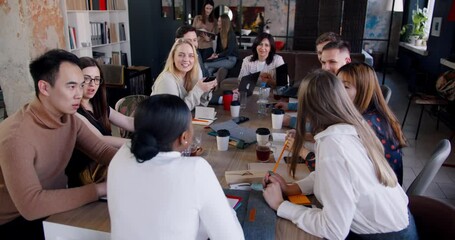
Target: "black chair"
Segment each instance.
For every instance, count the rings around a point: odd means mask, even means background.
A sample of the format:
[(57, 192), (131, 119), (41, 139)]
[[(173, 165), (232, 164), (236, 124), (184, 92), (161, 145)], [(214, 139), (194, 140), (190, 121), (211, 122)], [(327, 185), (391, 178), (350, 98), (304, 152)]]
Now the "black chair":
[(413, 103), (421, 106), (421, 109), (418, 123), (415, 138), (416, 141), (417, 139), (421, 123), (423, 112), (425, 108), (425, 106), (436, 106), (437, 108), (437, 122), (436, 129), (439, 129), (439, 125), (440, 117), (439, 118), (441, 108), (448, 105), (448, 101), (447, 100), (435, 95), (431, 95), (420, 93), (415, 93), (410, 96), (410, 98), (408, 104), (402, 124), (402, 130), (404, 127), (407, 116), (411, 103)]

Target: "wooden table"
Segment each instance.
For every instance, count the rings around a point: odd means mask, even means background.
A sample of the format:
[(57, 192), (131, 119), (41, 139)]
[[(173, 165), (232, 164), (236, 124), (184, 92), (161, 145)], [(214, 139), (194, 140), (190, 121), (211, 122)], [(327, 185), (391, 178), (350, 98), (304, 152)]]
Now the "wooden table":
[[(110, 225), (109, 215), (106, 202), (95, 202), (74, 210), (50, 216), (44, 223), (46, 239), (109, 239)], [(255, 146), (250, 146), (244, 149), (240, 149), (230, 145), (228, 151), (218, 151), (217, 149), (215, 137), (208, 135), (211, 130), (200, 125), (193, 125), (195, 132), (202, 132), (202, 145), (204, 152), (202, 155), (211, 165), (219, 181), (223, 188), (228, 188), (224, 175), (225, 171), (236, 170), (246, 170), (249, 162), (257, 162), (255, 150)], [(271, 124), (271, 116), (259, 117), (257, 113), (256, 95), (252, 95), (248, 100), (246, 109), (240, 110), (240, 115), (250, 118), (250, 120), (241, 124), (244, 127), (256, 128), (261, 127), (269, 128), (273, 132), (285, 132), (286, 129), (277, 130), (273, 130)], [(296, 227), (296, 225), (286, 219), (278, 218), (276, 226), (276, 239), (320, 239), (305, 232)], [(216, 106), (217, 118), (215, 123), (225, 121), (231, 119), (230, 112), (224, 110), (222, 106)]]

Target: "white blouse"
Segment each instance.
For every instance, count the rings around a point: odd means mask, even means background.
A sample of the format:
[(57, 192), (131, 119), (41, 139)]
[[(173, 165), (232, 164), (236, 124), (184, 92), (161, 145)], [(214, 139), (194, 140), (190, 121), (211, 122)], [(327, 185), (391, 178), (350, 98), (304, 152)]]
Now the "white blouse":
[(360, 140), (354, 127), (346, 124), (337, 124), (329, 127), (315, 136), (317, 165), (316, 170), (306, 178), (297, 182), (303, 193), (308, 194), (314, 193), (319, 202), (323, 205), (323, 209), (309, 208), (284, 201), (279, 207), (277, 212), (279, 216), (290, 220), (299, 226), (298, 227), (311, 234), (329, 239), (344, 239), (350, 230), (359, 234), (382, 233), (400, 231), (408, 226), (408, 198), (400, 185), (392, 188), (386, 187), (379, 182), (367, 153)]
[(284, 64), (284, 62), (283, 58), (279, 55), (275, 54), (273, 59), (271, 63), (267, 65), (268, 64), (263, 64), (266, 62), (261, 62), (258, 60), (251, 62), (252, 55), (248, 56), (244, 58), (242, 64), (238, 79), (241, 80), (241, 78), (247, 75), (258, 72), (262, 72), (271, 74), (271, 75), (274, 80), (276, 75), (275, 70), (276, 68)]
[(234, 211), (230, 206), (224, 193), (210, 165), (202, 157), (182, 157), (180, 152), (161, 152), (151, 160), (139, 164), (130, 150), (130, 143), (126, 143), (118, 151), (109, 165), (107, 186), (108, 194), (108, 204), (111, 221), (111, 236), (112, 240), (121, 239), (205, 239), (244, 239), (243, 231)]

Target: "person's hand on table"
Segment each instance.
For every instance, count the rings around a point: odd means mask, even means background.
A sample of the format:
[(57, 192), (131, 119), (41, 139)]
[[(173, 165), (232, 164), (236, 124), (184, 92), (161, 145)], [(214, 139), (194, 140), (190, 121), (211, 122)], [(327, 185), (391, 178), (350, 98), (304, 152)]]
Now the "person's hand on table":
[(271, 173), (266, 173), (265, 177), (263, 178), (262, 182), (264, 189), (268, 187), (268, 184), (273, 183), (278, 183), (282, 192), (283, 193), (288, 196), (289, 195), (293, 195), (300, 194), (301, 190), (300, 189), (296, 183), (288, 184), (284, 178), (280, 175), (276, 173), (270, 174)]
[(291, 118), (292, 117), (288, 114), (284, 114), (283, 119), (283, 123), (281, 124), (285, 127), (289, 127)]
[(280, 205), (284, 200), (282, 196), (282, 192), (280, 186), (281, 185), (277, 182), (273, 182), (266, 185), (268, 186), (265, 188), (264, 189), (263, 195), (266, 201), (270, 207), (276, 211)]
[(262, 72), (259, 77), (261, 81), (267, 83), (267, 84), (271, 85), (272, 81), (272, 75), (270, 73)]
[(289, 110), (288, 109), (288, 103), (286, 102), (281, 101), (277, 103), (273, 106), (276, 108), (283, 109), (285, 111)]

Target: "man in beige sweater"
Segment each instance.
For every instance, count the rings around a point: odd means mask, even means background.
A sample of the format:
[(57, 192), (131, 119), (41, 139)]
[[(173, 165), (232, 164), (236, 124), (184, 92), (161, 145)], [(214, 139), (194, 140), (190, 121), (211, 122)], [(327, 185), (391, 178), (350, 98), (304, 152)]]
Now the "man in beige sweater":
[(66, 178), (64, 171), (75, 147), (103, 164), (108, 164), (117, 150), (103, 142), (89, 130), (83, 122), (74, 115), (80, 103), (84, 78), (79, 65), (79, 59), (73, 54), (63, 50), (51, 50), (30, 63), (30, 72), (34, 81), (36, 95), (35, 99), (0, 124), (0, 238), (13, 235), (15, 239), (44, 239), (42, 220), (49, 215), (74, 209), (91, 202), (96, 201), (101, 197), (106, 195), (106, 183), (92, 184), (70, 189), (66, 188)]

